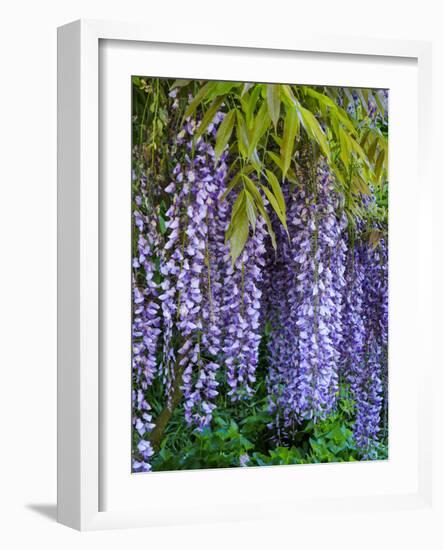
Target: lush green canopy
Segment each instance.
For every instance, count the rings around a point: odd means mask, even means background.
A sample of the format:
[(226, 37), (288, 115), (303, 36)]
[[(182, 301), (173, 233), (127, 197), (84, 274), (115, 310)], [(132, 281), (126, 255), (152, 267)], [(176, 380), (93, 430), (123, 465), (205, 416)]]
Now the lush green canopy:
[[(387, 125), (387, 105), (383, 91), (374, 90), (302, 85), (153, 79), (134, 77), (133, 136), (134, 145), (139, 145), (139, 172), (151, 173), (157, 184), (168, 183), (168, 154), (161, 154), (159, 150), (171, 148), (170, 136), (178, 131), (188, 117), (194, 117), (201, 122), (194, 138), (199, 138), (208, 127), (217, 111), (225, 111), (225, 117), (217, 132), (215, 150), (218, 156), (228, 146), (230, 157), (230, 181), (227, 193), (237, 189), (237, 197), (232, 209), (231, 222), (226, 236), (230, 241), (233, 260), (239, 256), (259, 214), (265, 219), (268, 232), (275, 244), (274, 232), (264, 198), (274, 210), (282, 224), (286, 227), (286, 206), (280, 183), (285, 179), (295, 186), (300, 185), (298, 176), (298, 160), (304, 149), (315, 157), (322, 156), (326, 158), (335, 176), (336, 184), (343, 198), (343, 205), (352, 229), (356, 218), (371, 218), (369, 238), (376, 242), (387, 223), (387, 170), (388, 154)], [(166, 107), (172, 90), (177, 90), (177, 105), (174, 111)], [(378, 200), (369, 206), (364, 196), (374, 192)]]

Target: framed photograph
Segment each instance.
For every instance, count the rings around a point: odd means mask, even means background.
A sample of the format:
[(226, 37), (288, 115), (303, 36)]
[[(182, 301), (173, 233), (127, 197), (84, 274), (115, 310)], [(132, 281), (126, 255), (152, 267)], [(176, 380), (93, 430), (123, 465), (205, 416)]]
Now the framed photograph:
[(301, 34), (280, 43), (224, 40), (190, 44), (185, 31), (171, 35), (136, 25), (81, 20), (59, 28), (58, 249), (59, 302), (58, 321), (58, 521), (80, 530), (288, 516), (334, 507), (338, 512), (430, 508), (432, 493), (430, 406), (432, 352), (425, 320), (432, 315), (429, 289), (431, 214), (426, 194), (430, 187), (428, 152), (431, 53), (428, 43), (316, 37)]

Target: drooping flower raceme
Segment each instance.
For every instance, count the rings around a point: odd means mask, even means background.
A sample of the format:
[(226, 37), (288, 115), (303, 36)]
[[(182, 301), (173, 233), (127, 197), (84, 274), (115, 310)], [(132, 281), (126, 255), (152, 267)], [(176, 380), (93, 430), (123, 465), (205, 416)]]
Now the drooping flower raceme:
[[(211, 376), (211, 366), (208, 367), (202, 352), (203, 314), (205, 303), (205, 254), (208, 232), (207, 220), (208, 212), (208, 188), (213, 176), (206, 170), (207, 158), (205, 154), (205, 143), (201, 138), (193, 150), (193, 135), (196, 123), (188, 121), (178, 141), (182, 154), (173, 171), (174, 180), (166, 187), (166, 192), (172, 195), (172, 205), (166, 213), (168, 233), (165, 249), (165, 260), (162, 269), (163, 278), (162, 287), (163, 293), (160, 297), (167, 325), (164, 335), (164, 368), (167, 391), (170, 395), (174, 383), (181, 385), (185, 397), (187, 421), (203, 425), (210, 419), (211, 405), (204, 400), (202, 389), (208, 378), (212, 379), (212, 390), (215, 391), (215, 376)], [(175, 353), (173, 342), (174, 331), (176, 331), (180, 345)]]
[(343, 337), (341, 347), (342, 360), (341, 362), (340, 373), (343, 380), (356, 380), (358, 377), (357, 372), (364, 367), (365, 357), (366, 327), (364, 318), (365, 314), (364, 292), (363, 288), (365, 277), (365, 266), (363, 260), (363, 254), (362, 247), (354, 245), (350, 247), (346, 262), (346, 269), (345, 276), (346, 282), (344, 294), (343, 313)]
[(354, 430), (355, 441), (364, 458), (370, 456), (371, 446), (377, 439), (381, 424), (386, 424), (387, 410), (387, 313), (388, 309), (387, 286), (387, 253), (384, 239), (375, 247), (359, 233), (357, 240), (349, 242), (346, 219), (341, 212), (340, 197), (334, 189), (333, 180), (325, 163), (321, 161), (317, 166), (314, 184), (308, 170), (301, 173), (302, 187), (291, 190), (287, 184), (283, 184), (288, 210), (287, 215), (289, 238), (281, 228), (277, 231), (278, 248), (276, 254), (271, 252), (266, 271), (266, 316), (271, 327), (268, 346), (269, 372), (268, 376), (269, 410), (274, 419), (270, 426), (276, 432), (275, 439), (280, 443), (289, 443), (301, 421), (325, 418), (334, 408), (337, 400), (339, 379), (349, 384), (356, 411)]
[[(158, 293), (158, 288), (154, 278), (156, 269), (155, 264), (155, 251), (159, 249), (160, 238), (156, 228), (155, 216), (149, 219), (138, 209), (134, 209), (134, 229), (136, 233), (136, 251), (133, 256), (133, 271), (132, 280), (133, 302), (132, 342), (133, 404), (133, 425), (139, 439), (137, 445), (137, 456), (133, 458), (133, 471), (150, 471), (149, 459), (153, 453), (153, 449), (147, 437), (154, 426), (152, 419), (151, 407), (146, 397), (146, 393), (157, 373), (157, 351), (159, 336), (161, 332), (160, 323), (159, 306), (156, 300)], [(138, 194), (135, 198), (136, 205), (140, 208), (142, 200)], [(142, 178), (140, 183), (142, 192), (146, 189), (146, 181)]]
[[(306, 419), (321, 419), (331, 412), (336, 403), (338, 388), (338, 371), (340, 360), (339, 346), (342, 338), (342, 291), (344, 284), (344, 267), (346, 247), (343, 237), (344, 220), (337, 215), (338, 206), (332, 178), (325, 163), (321, 161), (316, 168), (314, 181), (304, 183), (304, 187), (288, 194), (288, 220), (289, 242), (281, 247), (281, 256), (275, 263), (277, 286), (277, 294), (275, 298), (278, 314), (274, 319), (271, 337), (269, 387), (271, 398), (270, 410), (276, 417), (277, 429), (286, 434), (296, 423)], [(280, 241), (285, 238), (284, 233), (280, 233)]]
[(244, 250), (232, 267), (228, 250), (224, 259), (226, 263), (223, 314), (223, 320), (225, 331), (223, 355), (227, 370), (228, 394), (233, 401), (250, 396), (253, 392), (253, 384), (255, 380), (255, 373), (258, 363), (258, 355), (260, 339), (260, 313), (262, 292), (261, 288), (262, 272), (265, 262), (264, 258), (266, 249), (264, 243), (265, 231), (263, 219), (258, 218), (254, 234), (250, 235)]
[[(377, 441), (380, 429), (383, 400), (383, 393), (387, 391), (387, 266), (387, 256), (384, 239), (375, 247), (367, 242), (360, 244), (356, 264), (358, 275), (354, 277), (354, 284), (349, 296), (353, 302), (358, 301), (357, 308), (361, 310), (353, 346), (348, 347), (347, 359), (349, 363), (349, 377), (352, 394), (356, 404), (356, 418), (354, 430), (354, 435), (357, 446), (361, 449), (364, 457), (369, 458), (372, 444)], [(348, 303), (348, 311), (356, 308)]]
[[(180, 159), (173, 170), (173, 180), (165, 189), (172, 197), (172, 204), (167, 213), (167, 240), (161, 269), (163, 276), (161, 300), (164, 320), (163, 368), (167, 390), (170, 394), (177, 378), (184, 395), (185, 416), (188, 423), (203, 428), (210, 423), (218, 386), (217, 374), (221, 359), (225, 365), (230, 398), (234, 400), (251, 395), (258, 361), (258, 350), (260, 339), (260, 283), (265, 252), (263, 219), (258, 218), (255, 230), (248, 241), (240, 258), (232, 266), (229, 245), (224, 241), (233, 199), (221, 200), (227, 185), (226, 150), (217, 162), (211, 142), (223, 114), (217, 114), (203, 137), (194, 142), (193, 136), (198, 125), (189, 119), (178, 139)], [(175, 333), (180, 344), (175, 351), (172, 342)]]

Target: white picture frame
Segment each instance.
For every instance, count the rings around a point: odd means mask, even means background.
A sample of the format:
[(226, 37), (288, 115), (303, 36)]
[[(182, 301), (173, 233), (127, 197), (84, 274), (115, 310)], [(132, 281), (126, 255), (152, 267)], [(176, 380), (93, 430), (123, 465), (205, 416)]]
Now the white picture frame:
[[(135, 46), (154, 44), (159, 52), (161, 46), (187, 49), (190, 45), (185, 29), (169, 33), (134, 24), (94, 21), (78, 21), (60, 28), (58, 36), (58, 187), (58, 470), (58, 519), (60, 523), (82, 530), (223, 520), (261, 518), (268, 502), (279, 502), (279, 493), (271, 490), (272, 485), (284, 484), (294, 467), (270, 468), (261, 480), (266, 488), (261, 499), (251, 494), (247, 508), (242, 501), (229, 503), (226, 494), (216, 506), (181, 503), (168, 509), (168, 501), (155, 508), (128, 501), (133, 493), (120, 488), (113, 499), (111, 509), (103, 505), (103, 484), (118, 477), (118, 471), (104, 465), (102, 453), (108, 408), (104, 404), (103, 373), (99, 346), (102, 324), (100, 305), (103, 295), (100, 283), (100, 268), (103, 253), (100, 232), (107, 227), (100, 225), (99, 213), (103, 207), (100, 189), (100, 156), (103, 145), (100, 132), (100, 114), (104, 108), (100, 103), (101, 45), (106, 41)], [(338, 37), (316, 37), (298, 32), (295, 38), (281, 38), (281, 42), (243, 38), (193, 37), (193, 43), (197, 51), (211, 57), (217, 48), (229, 48), (230, 57), (242, 55), (247, 51), (270, 52), (277, 59), (294, 52), (303, 52), (312, 56), (329, 55), (363, 62), (363, 57), (389, 60), (393, 67), (404, 60), (412, 60), (417, 70), (418, 94), (413, 105), (418, 118), (418, 144), (410, 145), (410, 152), (417, 160), (420, 197), (431, 187), (428, 154), (430, 120), (431, 46), (425, 42), (378, 40)], [(415, 477), (401, 489), (382, 491), (340, 494), (331, 487), (330, 494), (313, 490), (311, 499), (306, 493), (300, 498), (286, 498), (284, 507), (273, 506), (277, 516), (290, 516), (293, 510), (315, 511), (332, 506), (344, 513), (356, 508), (369, 513), (373, 510), (431, 509), (433, 493), (431, 431), (431, 392), (432, 347), (426, 331), (421, 329), (418, 339), (411, 345), (420, 350), (423, 363), (414, 385), (417, 406), (413, 413), (417, 428), (416, 455), (398, 483), (402, 483), (413, 469)], [(430, 291), (424, 282), (429, 273), (432, 250), (427, 243), (432, 227), (430, 204), (422, 199), (416, 225), (419, 233), (415, 245), (417, 268), (415, 282), (416, 324), (431, 316)], [(238, 470), (230, 473), (212, 471), (163, 474), (152, 482), (152, 491), (160, 492), (162, 484), (173, 490), (172, 478), (178, 492), (189, 490), (189, 481), (202, 488), (214, 482), (221, 490), (229, 475), (235, 484), (254, 483), (254, 472)], [(318, 470), (319, 477), (338, 480), (344, 465)], [(149, 474), (131, 477), (130, 486), (143, 483), (146, 495)], [(112, 396), (119, 382), (114, 376), (114, 384), (105, 386)], [(309, 481), (316, 474), (311, 470), (300, 475)], [(130, 402), (130, 398), (118, 408), (119, 415)], [(354, 473), (354, 480), (372, 472)], [(126, 450), (129, 462), (129, 452), (123, 439), (120, 446)], [(106, 62), (116, 62), (115, 58), (107, 57)], [(118, 449), (119, 439), (112, 444)]]

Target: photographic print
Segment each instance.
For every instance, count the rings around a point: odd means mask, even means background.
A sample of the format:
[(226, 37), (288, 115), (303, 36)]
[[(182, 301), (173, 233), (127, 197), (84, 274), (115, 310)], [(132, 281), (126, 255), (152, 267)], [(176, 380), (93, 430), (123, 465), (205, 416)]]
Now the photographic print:
[(380, 460), (388, 457), (388, 90), (309, 85), (165, 79), (140, 75), (132, 79), (132, 472), (144, 472)]

